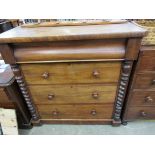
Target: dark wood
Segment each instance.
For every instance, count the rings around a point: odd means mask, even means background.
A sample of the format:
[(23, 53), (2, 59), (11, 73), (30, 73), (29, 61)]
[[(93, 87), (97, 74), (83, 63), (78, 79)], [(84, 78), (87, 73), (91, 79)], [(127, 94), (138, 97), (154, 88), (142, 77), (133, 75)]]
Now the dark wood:
[(133, 89), (155, 89), (155, 73), (137, 73), (135, 77), (134, 84), (133, 85)]
[(155, 107), (155, 89), (154, 91), (150, 90), (146, 90), (142, 89), (144, 90), (133, 90), (130, 97), (131, 99), (130, 98), (130, 103), (128, 103), (132, 106), (152, 106), (154, 105)]
[(118, 89), (116, 97), (115, 107), (113, 117), (114, 120), (113, 123), (114, 126), (117, 126), (118, 123), (118, 126), (121, 122), (121, 115), (122, 109), (124, 102), (124, 101), (126, 94), (127, 89), (130, 76), (130, 75), (132, 68), (133, 62), (131, 61), (124, 61), (122, 65), (122, 68), (120, 78), (120, 84), (118, 85)]
[(34, 106), (33, 102), (31, 98), (28, 90), (23, 78), (22, 73), (21, 73), (18, 65), (11, 65), (12, 70), (15, 76), (15, 78), (18, 84), (22, 94), (29, 110), (31, 114), (33, 120), (38, 120), (39, 118), (39, 116), (35, 107)]
[(141, 107), (129, 107), (128, 112), (127, 110), (126, 119), (124, 120), (128, 121), (132, 121), (136, 119), (145, 119), (149, 120), (151, 119), (155, 119), (155, 107), (143, 107), (139, 106)]
[(130, 87), (128, 95), (126, 99), (126, 105), (125, 105), (122, 117), (123, 122), (132, 121), (136, 119), (155, 119), (155, 88), (154, 84), (155, 74), (155, 46), (143, 46), (140, 51), (138, 61), (135, 65), (135, 70), (133, 73), (133, 77), (130, 83)]
[(138, 56), (139, 51), (141, 44), (141, 38), (129, 38), (127, 42), (126, 54), (125, 57), (129, 60), (136, 60)]
[(15, 64), (16, 62), (15, 58), (14, 57), (14, 53), (12, 48), (10, 48), (12, 47), (5, 44), (0, 44), (0, 52), (2, 56), (2, 57), (4, 60), (6, 64)]
[(141, 37), (142, 37), (146, 34), (146, 30), (142, 29), (144, 28), (139, 27), (132, 23), (126, 22), (128, 23), (121, 24), (117, 24), (99, 25), (79, 26), (71, 26), (51, 27), (27, 28), (17, 27), (11, 30), (0, 35), (0, 42), (3, 43), (9, 43), (34, 42), (55, 41), (74, 40), (94, 39), (99, 39), (122, 38)]

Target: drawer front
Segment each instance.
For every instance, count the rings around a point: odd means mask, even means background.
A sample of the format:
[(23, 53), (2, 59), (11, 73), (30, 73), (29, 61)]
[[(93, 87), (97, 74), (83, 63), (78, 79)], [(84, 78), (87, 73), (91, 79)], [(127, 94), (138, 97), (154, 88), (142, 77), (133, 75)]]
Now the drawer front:
[(27, 84), (60, 84), (79, 83), (107, 83), (111, 82), (115, 83), (118, 82), (119, 76), (120, 74), (121, 62), (96, 62), (92, 63), (59, 63), (39, 64), (22, 64), (21, 67), (25, 77)]
[(147, 73), (143, 74), (138, 74), (136, 77), (134, 85), (134, 89), (150, 89), (155, 88), (155, 73)]
[(56, 104), (54, 103), (61, 104), (66, 104), (79, 103), (77, 104), (90, 103), (113, 104), (115, 100), (117, 85), (112, 85), (94, 84), (85, 84), (81, 85), (43, 85), (33, 85), (29, 86), (30, 91), (32, 95), (33, 99), (36, 104)]
[(143, 51), (139, 61), (140, 61), (138, 67), (139, 65), (138, 70), (139, 72), (150, 71), (155, 71), (155, 51)]
[(112, 117), (113, 110), (113, 106), (95, 105), (41, 105), (37, 106), (39, 113), (41, 117), (41, 119), (111, 119)]
[(130, 97), (130, 106), (155, 106), (155, 91), (133, 91)]
[(127, 117), (126, 115), (127, 120), (142, 119), (155, 119), (155, 107), (130, 107), (128, 110)]

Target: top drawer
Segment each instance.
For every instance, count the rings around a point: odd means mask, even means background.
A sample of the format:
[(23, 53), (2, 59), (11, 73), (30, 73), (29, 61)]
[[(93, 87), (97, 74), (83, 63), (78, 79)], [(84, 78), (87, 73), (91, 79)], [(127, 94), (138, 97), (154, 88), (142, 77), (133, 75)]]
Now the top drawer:
[(21, 63), (42, 62), (60, 61), (58, 62), (66, 61), (78, 61), (87, 60), (108, 59), (124, 59), (125, 51), (125, 46), (126, 40), (124, 39), (112, 39), (110, 40), (91, 40), (73, 41), (55, 42), (43, 43), (45, 42), (39, 43), (33, 43), (18, 44), (14, 45), (14, 53), (17, 63)]
[(63, 84), (90, 83), (116, 83), (118, 82), (121, 68), (121, 62), (85, 62), (81, 63), (57, 63), (37, 64), (22, 64), (21, 67), (23, 73), (25, 77), (27, 84)]

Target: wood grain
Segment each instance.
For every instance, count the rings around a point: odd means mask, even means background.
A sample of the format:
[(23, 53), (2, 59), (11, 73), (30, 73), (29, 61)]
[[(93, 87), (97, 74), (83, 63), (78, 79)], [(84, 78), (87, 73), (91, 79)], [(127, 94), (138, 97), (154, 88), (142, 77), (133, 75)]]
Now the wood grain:
[[(84, 62), (86, 63), (62, 63), (42, 64), (22, 64), (21, 67), (23, 73), (25, 77), (27, 84), (60, 84), (79, 83), (114, 83), (118, 82), (119, 76), (120, 75), (121, 63), (119, 62), (107, 62), (101, 63), (103, 62), (88, 63)], [(47, 78), (43, 78), (42, 74), (47, 73), (48, 73), (48, 77)], [(94, 71), (96, 71), (99, 73), (98, 77), (94, 76)]]
[(22, 45), (16, 45), (14, 49), (14, 53), (17, 63), (21, 63), (25, 62), (26, 63), (38, 61), (51, 61), (74, 60), (81, 60), (102, 59), (123, 59), (125, 54), (125, 39), (116, 39), (112, 40), (91, 40), (77, 41), (57, 42), (46, 43), (38, 44), (27, 44), (29, 43)]
[[(113, 110), (112, 106), (96, 105), (49, 105), (51, 106), (44, 105), (41, 105), (37, 106), (39, 113), (40, 111), (41, 119), (110, 119), (112, 118), (112, 114)], [(93, 116), (91, 113), (94, 109), (96, 112), (95, 116), (94, 114)], [(54, 115), (55, 110), (57, 112), (59, 113), (56, 115)]]
[(144, 73), (140, 74), (140, 73), (136, 75), (135, 78), (133, 86), (132, 90), (133, 89), (154, 89), (155, 91), (155, 73)]
[[(42, 105), (51, 104), (77, 104), (92, 103), (112, 105), (114, 104), (117, 86), (117, 84), (113, 85), (93, 84), (86, 84), (84, 85), (49, 85), (43, 86), (37, 85), (29, 86), (29, 89), (32, 95), (33, 100), (35, 103), (36, 104), (44, 104)], [(98, 94), (96, 96), (96, 98), (94, 94)], [(48, 97), (53, 96), (50, 98)]]
[[(153, 107), (130, 107), (128, 110), (128, 112), (125, 118), (125, 120), (130, 121), (132, 121), (136, 119), (148, 119), (146, 120), (150, 119), (154, 119), (155, 117), (155, 108)], [(143, 114), (144, 113), (147, 115), (143, 116)]]
[(140, 54), (139, 64), (137, 68), (138, 72), (148, 72), (152, 71), (155, 72), (155, 51), (149, 50), (151, 51), (142, 51), (141, 56)]
[(72, 26), (52, 27), (47, 27), (31, 28), (27, 28), (17, 27), (9, 31), (5, 32), (0, 35), (0, 42), (3, 43), (7, 43), (26, 42), (33, 42), (52, 41), (71, 40), (75, 40), (94, 39), (115, 38), (137, 37), (141, 37), (145, 35), (146, 35), (146, 30), (140, 27), (139, 27), (132, 23), (126, 22), (128, 23), (121, 24), (117, 24), (99, 25), (79, 26)]
[[(129, 105), (132, 106), (155, 106), (155, 91), (145, 90), (134, 90), (131, 94), (130, 98), (130, 102)], [(149, 97), (151, 100), (151, 101), (147, 98)]]

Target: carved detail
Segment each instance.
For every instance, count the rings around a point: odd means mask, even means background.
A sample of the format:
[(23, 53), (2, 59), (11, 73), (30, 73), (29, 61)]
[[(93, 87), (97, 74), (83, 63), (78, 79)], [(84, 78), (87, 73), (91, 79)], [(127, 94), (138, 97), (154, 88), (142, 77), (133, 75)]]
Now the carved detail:
[(122, 69), (121, 74), (120, 84), (118, 88), (118, 93), (116, 98), (115, 109), (114, 115), (113, 119), (116, 121), (120, 122), (121, 118), (120, 119), (121, 115), (122, 108), (124, 101), (124, 99), (125, 97), (128, 84), (128, 83), (130, 76), (131, 71), (133, 62), (131, 61), (124, 61), (122, 65)]
[(15, 78), (18, 84), (22, 94), (24, 98), (28, 108), (31, 114), (32, 118), (34, 121), (39, 119), (39, 116), (34, 106), (34, 104), (33, 104), (31, 99), (27, 88), (22, 75), (18, 65), (17, 64), (13, 64), (12, 66), (11, 64), (12, 71), (14, 72)]

